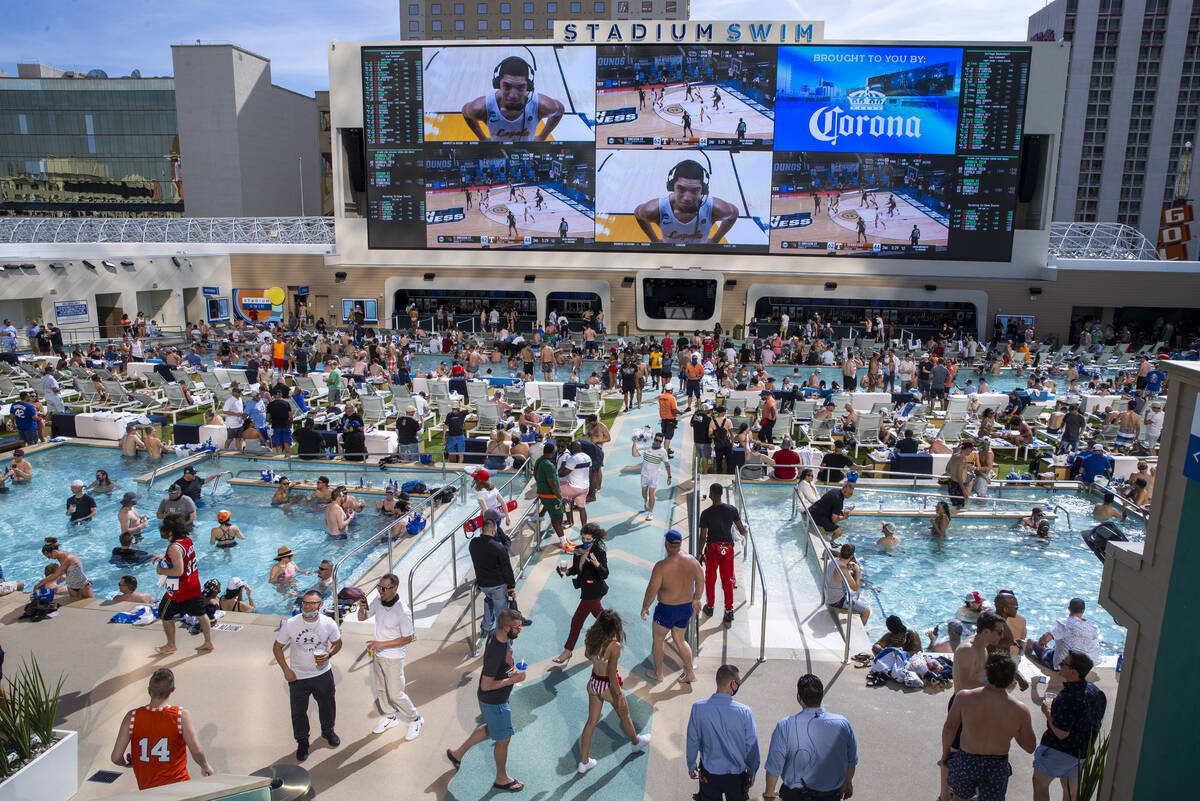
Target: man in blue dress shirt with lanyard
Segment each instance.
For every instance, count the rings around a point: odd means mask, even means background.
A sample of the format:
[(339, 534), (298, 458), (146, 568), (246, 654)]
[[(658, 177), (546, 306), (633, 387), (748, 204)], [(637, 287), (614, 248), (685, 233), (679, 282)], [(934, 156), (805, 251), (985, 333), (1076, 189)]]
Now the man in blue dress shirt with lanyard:
[(700, 781), (698, 799), (702, 801), (748, 801), (749, 791), (760, 763), (760, 754), (754, 717), (750, 708), (732, 699), (741, 684), (738, 667), (723, 664), (716, 673), (717, 691), (711, 697), (693, 704), (688, 723), (686, 743), (686, 756), (689, 776)]
[[(785, 801), (832, 801), (851, 797), (853, 791), (852, 780), (858, 760), (856, 739), (848, 720), (843, 716), (827, 712), (821, 706), (824, 690), (821, 680), (813, 674), (805, 674), (797, 682), (797, 697), (803, 707), (802, 711), (779, 722), (772, 735), (766, 763), (766, 786), (763, 799), (781, 798)], [(782, 786), (776, 793), (776, 786), (782, 778)]]

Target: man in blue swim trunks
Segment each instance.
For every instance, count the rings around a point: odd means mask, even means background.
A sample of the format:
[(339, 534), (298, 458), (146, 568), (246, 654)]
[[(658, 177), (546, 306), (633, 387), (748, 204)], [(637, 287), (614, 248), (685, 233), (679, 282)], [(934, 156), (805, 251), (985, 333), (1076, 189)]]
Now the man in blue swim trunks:
[(644, 596), (641, 615), (644, 621), (649, 616), (651, 601), (658, 599), (653, 614), (653, 640), (652, 651), (654, 671), (647, 671), (647, 677), (653, 681), (662, 680), (664, 673), (664, 645), (666, 637), (670, 634), (683, 665), (683, 671), (678, 680), (683, 683), (693, 683), (695, 679), (692, 650), (683, 637), (693, 616), (700, 611), (704, 586), (704, 574), (699, 562), (692, 555), (682, 552), (682, 533), (672, 529), (665, 534), (666, 556), (655, 564)]

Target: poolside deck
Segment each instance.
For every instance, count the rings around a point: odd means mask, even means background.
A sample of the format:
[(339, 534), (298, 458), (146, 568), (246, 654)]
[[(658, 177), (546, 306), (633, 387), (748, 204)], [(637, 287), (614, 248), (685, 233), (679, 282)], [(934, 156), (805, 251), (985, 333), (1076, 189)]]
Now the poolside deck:
[[(514, 652), (530, 663), (529, 679), (513, 693), (516, 729), (510, 756), (510, 773), (527, 783), (518, 798), (687, 801), (695, 790), (682, 760), (689, 705), (712, 692), (715, 668), (726, 660), (741, 666), (745, 679), (738, 698), (754, 709), (764, 755), (776, 720), (796, 712), (795, 680), (803, 672), (815, 672), (828, 684), (826, 708), (847, 715), (858, 734), (861, 760), (855, 783), (857, 798), (878, 798), (900, 792), (911, 798), (936, 797), (940, 730), (950, 692), (865, 687), (865, 672), (841, 664), (842, 641), (823, 609), (816, 615), (820, 592), (808, 575), (793, 576), (786, 590), (769, 575), (768, 660), (758, 665), (759, 608), (745, 606), (749, 563), (738, 562), (737, 623), (725, 631), (718, 616), (702, 620), (696, 686), (680, 683), (668, 648), (668, 681), (655, 685), (645, 679), (651, 636), (637, 615), (649, 569), (662, 552), (662, 531), (685, 526), (687, 477), (660, 493), (654, 522), (634, 513), (640, 506), (636, 464), (629, 454), (629, 433), (656, 418), (656, 403), (647, 406), (617, 419), (606, 457), (604, 487), (588, 516), (607, 528), (612, 577), (606, 602), (621, 611), (629, 638), (622, 669), (636, 725), (654, 735), (647, 755), (630, 755), (610, 714), (598, 728), (593, 753), (600, 766), (584, 777), (575, 775), (578, 735), (586, 715), (586, 664), (580, 647), (567, 669), (553, 669), (549, 659), (559, 652), (578, 593), (552, 570), (561, 556), (553, 546), (538, 555), (520, 589), (520, 606), (535, 623), (523, 631)], [(128, 771), (113, 786), (83, 781), (97, 770), (112, 768), (107, 759), (123, 712), (145, 701), (146, 679), (159, 665), (175, 669), (178, 688), (172, 700), (191, 710), (212, 764), (218, 772), (247, 773), (273, 763), (294, 760), (286, 686), (270, 652), (278, 617), (230, 614), (221, 621), (241, 629), (215, 632), (216, 652), (197, 656), (194, 639), (181, 632), (177, 654), (157, 658), (152, 648), (162, 642), (161, 628), (107, 624), (110, 615), (129, 606), (90, 601), (66, 606), (56, 618), (35, 624), (15, 623), (25, 596), (0, 598), (2, 640), (10, 667), (35, 652), (47, 674), (68, 673), (60, 714), (66, 728), (80, 731), (80, 801), (134, 788)], [(398, 730), (371, 735), (376, 718), (365, 646), (372, 624), (349, 622), (344, 627), (345, 648), (334, 660), (342, 745), (334, 750), (318, 739), (307, 762), (317, 797), (347, 798), (403, 788), (403, 798), (470, 799), (494, 797), (490, 747), (470, 751), (457, 774), (442, 755), (475, 725), (479, 660), (468, 657), (467, 639), (471, 624), (467, 594), (452, 595), (445, 572), (433, 574), (417, 604), (418, 640), (408, 647), (408, 690), (427, 722), (419, 738), (409, 744)], [(1030, 757), (1015, 755), (1010, 799), (1029, 798)], [(683, 426), (675, 464), (690, 464), (690, 437)], [(1114, 673), (1101, 668), (1098, 679), (1113, 703)], [(866, 636), (856, 622), (852, 652), (864, 649)], [(762, 793), (762, 771), (751, 794)], [(1035, 712), (1035, 730), (1042, 732), (1041, 716)]]

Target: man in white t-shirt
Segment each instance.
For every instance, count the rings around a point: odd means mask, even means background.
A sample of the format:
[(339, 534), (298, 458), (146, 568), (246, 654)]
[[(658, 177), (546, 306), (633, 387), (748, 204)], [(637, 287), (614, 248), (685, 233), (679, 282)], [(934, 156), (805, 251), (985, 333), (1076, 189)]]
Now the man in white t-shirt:
[[(1100, 657), (1100, 628), (1095, 622), (1084, 619), (1085, 603), (1081, 598), (1072, 598), (1068, 606), (1069, 615), (1055, 622), (1049, 631), (1043, 634), (1038, 641), (1026, 640), (1025, 646), (1026, 654), (1057, 671), (1060, 661), (1072, 650), (1083, 653), (1092, 658), (1093, 662), (1098, 662)], [(1053, 648), (1046, 647), (1052, 639), (1055, 643)]]
[[(288, 682), (293, 733), (297, 743), (296, 758), (299, 763), (309, 756), (309, 735), (308, 702), (311, 695), (316, 701), (322, 735), (331, 746), (335, 747), (340, 744), (340, 739), (334, 731), (335, 715), (335, 683), (329, 660), (341, 650), (342, 642), (338, 626), (331, 618), (321, 614), (322, 596), (317, 590), (308, 590), (302, 597), (300, 614), (284, 620), (280, 627), (273, 647), (275, 658)], [(290, 665), (284, 654), (284, 647), (290, 645)]]
[(583, 451), (580, 443), (577, 439), (569, 444), (559, 466), (559, 476), (565, 480), (560, 481), (560, 492), (564, 503), (566, 515), (564, 524), (568, 529), (574, 525), (574, 510), (578, 510), (582, 526), (587, 524), (586, 502), (591, 490), (591, 457)]
[(244, 408), (242, 398), (242, 388), (234, 385), (231, 389), (231, 395), (224, 403), (222, 409), (224, 413), (227, 437), (223, 448), (240, 450), (243, 446), (242, 432), (244, 421)]
[(414, 640), (413, 617), (398, 595), (399, 579), (395, 574), (387, 573), (380, 578), (378, 586), (379, 594), (368, 603), (359, 601), (357, 615), (359, 621), (365, 621), (369, 615), (374, 618), (374, 637), (367, 642), (368, 651), (373, 652), (372, 677), (377, 701), (384, 715), (371, 731), (377, 735), (395, 726), (402, 721), (408, 725), (405, 740), (414, 740), (419, 734), (424, 721), (405, 692), (404, 662), (407, 644)]
[(635, 458), (640, 456), (643, 461), (641, 472), (641, 489), (647, 520), (653, 520), (653, 513), (655, 502), (655, 492), (658, 486), (661, 470), (665, 465), (668, 485), (672, 480), (671, 467), (669, 461), (669, 455), (663, 444), (663, 436), (661, 432), (654, 434), (653, 444), (649, 448), (639, 451), (636, 438), (632, 442), (632, 454)]
[(1161, 435), (1163, 426), (1165, 421), (1165, 415), (1159, 402), (1154, 402), (1145, 417), (1145, 429), (1144, 438), (1152, 446), (1156, 446)]
[(780, 319), (780, 336), (786, 339), (790, 320), (789, 316), (786, 312), (781, 314)]

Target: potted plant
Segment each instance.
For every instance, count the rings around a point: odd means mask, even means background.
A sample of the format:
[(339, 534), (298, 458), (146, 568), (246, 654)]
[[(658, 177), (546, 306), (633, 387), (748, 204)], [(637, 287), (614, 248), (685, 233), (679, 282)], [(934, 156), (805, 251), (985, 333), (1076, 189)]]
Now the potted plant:
[(54, 725), (65, 675), (61, 675), (53, 687), (47, 683), (35, 657), (30, 656), (7, 680), (4, 692), (0, 694), (0, 797), (10, 801), (68, 801), (78, 790), (78, 769), (77, 736), (75, 732), (55, 729)]
[(1099, 791), (1105, 768), (1110, 735), (1099, 736), (1099, 732), (1090, 739), (1087, 754), (1080, 767), (1076, 794), (1071, 801), (1091, 801)]

